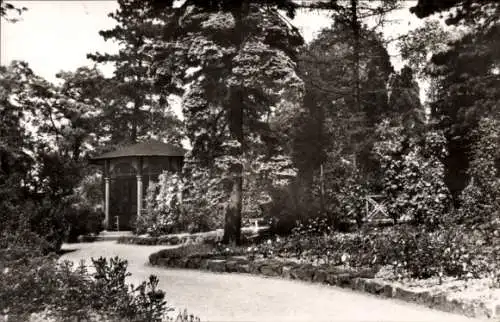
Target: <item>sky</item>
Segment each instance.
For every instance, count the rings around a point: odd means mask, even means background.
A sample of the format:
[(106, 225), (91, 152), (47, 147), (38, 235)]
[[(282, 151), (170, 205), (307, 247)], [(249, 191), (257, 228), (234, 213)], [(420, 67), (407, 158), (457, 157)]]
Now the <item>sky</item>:
[[(93, 62), (85, 58), (88, 52), (115, 53), (118, 49), (118, 45), (110, 41), (106, 42), (98, 33), (100, 30), (113, 28), (114, 20), (106, 15), (118, 8), (117, 2), (110, 0), (79, 1), (75, 0), (57, 1), (25, 1), (13, 0), (12, 3), (19, 7), (25, 7), (29, 10), (23, 13), (19, 22), (10, 24), (2, 19), (0, 27), (0, 64), (7, 65), (13, 60), (21, 60), (26, 61), (35, 73), (52, 82), (57, 82), (55, 74), (62, 70), (70, 71), (82, 66), (91, 66)], [(327, 13), (299, 11), (296, 17), (292, 22), (302, 33), (307, 43), (323, 28), (327, 27), (332, 23)], [(383, 31), (384, 35), (389, 39), (397, 36), (421, 25), (422, 21), (410, 14), (408, 8), (413, 5), (416, 1), (405, 1), (405, 9), (392, 12), (389, 18), (395, 22), (386, 26)], [(391, 43), (388, 49), (393, 64), (396, 70), (400, 69), (403, 65), (397, 54), (395, 43)], [(111, 76), (113, 70), (112, 66), (100, 66), (105, 74)]]

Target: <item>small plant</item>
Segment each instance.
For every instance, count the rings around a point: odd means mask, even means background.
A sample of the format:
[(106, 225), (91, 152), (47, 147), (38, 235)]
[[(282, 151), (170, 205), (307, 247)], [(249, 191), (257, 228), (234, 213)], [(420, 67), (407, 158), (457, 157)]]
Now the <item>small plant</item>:
[(157, 277), (151, 274), (148, 281), (143, 283), (132, 291), (137, 294), (133, 299), (132, 306), (136, 308), (134, 314), (134, 318), (138, 321), (162, 321), (164, 315), (167, 310), (164, 292), (158, 289), (158, 285), (159, 281)]
[(179, 312), (179, 313), (175, 319), (175, 320), (172, 318), (168, 318), (167, 321), (170, 322), (199, 322), (201, 321), (200, 318), (188, 313), (187, 310), (182, 311), (184, 312)]

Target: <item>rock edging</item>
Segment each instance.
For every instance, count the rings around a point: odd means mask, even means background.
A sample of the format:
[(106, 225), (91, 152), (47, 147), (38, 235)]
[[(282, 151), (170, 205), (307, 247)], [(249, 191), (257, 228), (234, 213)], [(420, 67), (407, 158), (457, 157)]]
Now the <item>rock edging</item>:
[[(221, 241), (223, 236), (223, 229), (213, 231), (196, 233), (191, 234), (187, 233), (172, 234), (159, 236), (140, 235), (128, 236), (122, 236), (118, 238), (117, 242), (123, 244), (150, 245), (148, 246), (158, 245), (172, 246), (186, 244), (198, 244), (202, 243), (209, 244), (215, 244)], [(256, 241), (257, 239), (265, 237), (269, 228), (265, 226), (257, 228), (246, 227), (242, 228), (242, 236), (245, 241)]]
[(194, 254), (187, 257), (168, 257), (168, 249), (150, 255), (149, 262), (153, 265), (172, 268), (200, 269), (220, 273), (243, 273), (296, 280), (338, 286), (385, 297), (416, 303), (446, 312), (455, 313), (475, 318), (500, 319), (500, 304), (491, 304), (475, 301), (469, 301), (454, 299), (441, 292), (432, 292), (425, 290), (415, 290), (404, 286), (400, 284), (374, 278), (376, 272), (371, 268), (356, 269), (334, 266), (316, 266), (272, 259), (250, 259), (245, 256), (214, 256), (210, 254)]

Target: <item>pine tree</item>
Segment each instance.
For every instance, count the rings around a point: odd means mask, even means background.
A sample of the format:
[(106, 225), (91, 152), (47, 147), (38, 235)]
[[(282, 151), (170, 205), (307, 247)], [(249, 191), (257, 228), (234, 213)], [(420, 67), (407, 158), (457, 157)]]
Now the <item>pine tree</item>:
[(147, 1), (131, 0), (119, 0), (119, 10), (108, 15), (118, 23), (113, 29), (100, 31), (100, 35), (106, 40), (113, 40), (120, 44), (118, 54), (106, 54), (98, 53), (86, 55), (91, 59), (99, 63), (111, 63), (115, 66), (114, 76), (107, 82), (107, 95), (113, 95), (104, 112), (111, 123), (107, 126), (114, 130), (112, 136), (113, 142), (120, 143), (135, 142), (142, 139), (151, 138), (167, 140), (172, 143), (180, 143), (182, 125), (169, 106), (167, 97), (170, 93), (163, 95), (155, 90), (151, 77), (147, 74), (152, 63), (150, 56), (140, 50), (145, 44), (154, 43), (156, 38), (161, 35), (162, 21), (161, 16), (153, 13)]
[[(478, 126), (478, 122), (483, 116), (499, 120), (500, 78), (499, 70), (500, 62), (500, 54), (498, 50), (500, 43), (500, 21), (495, 23), (472, 26), (464, 36), (450, 44), (450, 48), (446, 51), (433, 55), (431, 76), (435, 79), (435, 94), (431, 103), (431, 115), (440, 129), (444, 130), (449, 142), (448, 147), (450, 154), (446, 160), (447, 176), (447, 182), (457, 202), (460, 191), (465, 187), (467, 180), (468, 156), (470, 152), (470, 148), (475, 142), (475, 138), (471, 135)], [(492, 17), (485, 13), (483, 17), (485, 21)]]
[(154, 47), (156, 64), (154, 68), (158, 82), (163, 90), (171, 92), (175, 89), (182, 94), (182, 102), (188, 136), (193, 147), (187, 163), (195, 162), (196, 166), (192, 171), (218, 171), (221, 184), (227, 196), (225, 205), (224, 243), (239, 243), (240, 237), (244, 164), (249, 160), (260, 163), (259, 170), (266, 172), (272, 164), (275, 171), (267, 171), (278, 176), (274, 179), (278, 183), (292, 175), (293, 171), (278, 171), (281, 167), (288, 168), (289, 160), (283, 164), (280, 160), (287, 160), (288, 150), (282, 124), (293, 124), (288, 119), (300, 113), (300, 105), (303, 93), (303, 81), (297, 76), (294, 58), (297, 54), (296, 47), (303, 42), (299, 34), (284, 21), (274, 6), (259, 6), (244, 0), (240, 3), (187, 1), (178, 9), (162, 9), (170, 15), (169, 23), (165, 26), (163, 42)]
[[(363, 45), (363, 41), (369, 41), (371, 34), (386, 23), (386, 15), (392, 11), (400, 8), (400, 2), (396, 0), (370, 1), (357, 0), (343, 1), (331, 0), (329, 1), (318, 1), (312, 4), (302, 6), (312, 10), (317, 9), (325, 9), (330, 11), (335, 24), (336, 29), (341, 29), (349, 32), (349, 45), (351, 49), (351, 57), (347, 58), (349, 69), (353, 76), (350, 86), (352, 100), (358, 112), (362, 112), (363, 100), (367, 99), (361, 95), (361, 68)], [(373, 19), (377, 22), (374, 27), (367, 31), (366, 24), (367, 19)], [(365, 38), (366, 34), (370, 37)]]
[[(354, 42), (350, 28), (340, 24), (324, 30), (318, 36), (306, 49), (301, 56), (301, 74), (305, 81), (307, 90), (304, 103), (308, 113), (307, 121), (300, 126), (300, 136), (296, 138), (295, 161), (299, 169), (299, 177), (306, 186), (311, 186), (314, 174), (318, 176), (315, 181), (323, 187), (324, 193), (319, 193), (321, 213), (341, 213), (332, 205), (341, 203), (333, 195), (339, 196), (341, 187), (346, 186), (345, 179), (358, 177), (361, 183), (369, 180), (375, 170), (370, 153), (376, 124), (385, 116), (391, 115), (387, 94), (387, 83), (393, 70), (388, 54), (380, 35), (365, 28), (360, 32), (362, 52), (359, 53), (360, 67), (359, 71), (352, 70), (353, 48)], [(359, 89), (361, 107), (358, 106), (352, 88), (356, 82)], [(329, 195), (329, 206), (320, 200), (326, 199), (323, 195)], [(319, 172), (322, 164), (323, 175)], [(327, 184), (320, 184), (321, 180)]]

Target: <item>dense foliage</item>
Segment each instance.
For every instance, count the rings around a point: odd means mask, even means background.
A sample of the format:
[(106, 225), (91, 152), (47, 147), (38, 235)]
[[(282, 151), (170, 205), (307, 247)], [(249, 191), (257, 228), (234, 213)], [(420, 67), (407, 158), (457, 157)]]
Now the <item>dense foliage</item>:
[(5, 124), (2, 128), (3, 135), (0, 140), (0, 182), (2, 197), (0, 203), (0, 210), (4, 224), (0, 230), (11, 231), (26, 230), (36, 232), (50, 241), (52, 250), (57, 250), (65, 236), (68, 227), (65, 215), (71, 205), (70, 197), (73, 192), (73, 187), (79, 182), (85, 153), (85, 135), (81, 135), (78, 117), (68, 118), (69, 113), (78, 113), (85, 107), (73, 101), (66, 101), (54, 86), (34, 74), (26, 63), (14, 62), (8, 67), (1, 67), (0, 93), (2, 102), (0, 109)]
[(374, 151), (379, 159), (383, 172), (382, 182), (383, 192), (388, 205), (387, 210), (395, 222), (401, 219), (411, 219), (430, 228), (436, 228), (443, 223), (443, 218), (449, 209), (450, 196), (444, 181), (444, 168), (440, 160), (446, 155), (445, 140), (442, 134), (432, 131), (425, 134), (421, 141), (414, 137), (407, 137), (404, 132), (404, 128), (400, 126), (390, 126), (389, 121), (384, 121), (378, 130), (379, 140), (374, 147)]
[(179, 174), (165, 172), (160, 175), (157, 183), (151, 182), (147, 192), (146, 201), (146, 212), (136, 220), (136, 233), (140, 234), (147, 233), (153, 236), (157, 236), (167, 234), (185, 232), (196, 232), (213, 230), (222, 227), (222, 217), (217, 215), (217, 204), (206, 205), (202, 204), (207, 200), (211, 200), (209, 196), (195, 200), (190, 201), (183, 198), (183, 193), (186, 183)]
[(456, 15), (461, 18), (456, 21), (449, 21), (456, 24), (465, 26), (464, 31), (457, 38), (449, 41), (447, 49), (433, 55), (429, 68), (429, 74), (434, 82), (432, 90), (434, 92), (431, 104), (431, 115), (436, 121), (438, 127), (445, 131), (448, 142), (449, 156), (445, 159), (446, 173), (446, 181), (453, 194), (456, 204), (458, 204), (460, 193), (469, 181), (468, 171), (471, 152), (471, 148), (476, 144), (476, 137), (470, 135), (478, 128), (479, 121), (486, 117), (492, 120), (498, 120), (499, 76), (498, 69), (500, 58), (498, 52), (499, 26), (498, 13), (499, 7), (497, 3), (486, 1), (470, 6), (460, 2)]
[(3, 234), (0, 239), (0, 270), (2, 274), (0, 281), (0, 311), (11, 320), (27, 320), (33, 314), (45, 318), (55, 318), (57, 322), (72, 319), (92, 321), (161, 321), (167, 311), (164, 293), (157, 288), (158, 280), (155, 276), (137, 286), (127, 285), (124, 280), (129, 274), (127, 270), (127, 262), (115, 257), (109, 260), (102, 258), (92, 260), (92, 265), (88, 267), (83, 263), (75, 268), (71, 262), (58, 262), (55, 255), (45, 256), (42, 246), (45, 241), (32, 232), (21, 234)]
[[(131, 142), (152, 138), (178, 143), (185, 132), (193, 148), (186, 156), (182, 175), (165, 173), (149, 185), (146, 197), (146, 213), (136, 219), (136, 233), (154, 235), (224, 229), (224, 244), (240, 244), (240, 230), (243, 219), (265, 217), (273, 233), (285, 235), (251, 247), (193, 246), (172, 251), (178, 257), (192, 251), (295, 259), (320, 264), (352, 266), (389, 267), (396, 278), (422, 278), (452, 276), (463, 279), (491, 276), (498, 287), (500, 255), (499, 107), (500, 97), (500, 6), (496, 1), (419, 1), (412, 10), (421, 18), (453, 8), (447, 23), (462, 27), (461, 33), (447, 33), (435, 19), (403, 37), (398, 49), (408, 65), (395, 73), (382, 35), (377, 31), (387, 13), (399, 6), (399, 1), (321, 1), (310, 8), (329, 8), (334, 22), (305, 47), (297, 30), (277, 9), (285, 9), (291, 18), (297, 5), (288, 0), (258, 1), (213, 1), (189, 0), (174, 8), (173, 1), (118, 0), (119, 9), (110, 15), (118, 25), (99, 34), (105, 39), (120, 42), (118, 54), (88, 54), (96, 63), (112, 63), (116, 69), (112, 78), (106, 78), (96, 67), (58, 73), (61, 85), (53, 85), (35, 74), (25, 62), (0, 67), (0, 243), (0, 304), (4, 314), (15, 315), (44, 312), (63, 320), (69, 317), (156, 322), (167, 307), (155, 277), (135, 288), (125, 285), (126, 263), (118, 259), (93, 261), (95, 273), (89, 273), (84, 266), (75, 268), (44, 255), (59, 250), (63, 240), (76, 241), (79, 235), (100, 232), (102, 218), (102, 177), (85, 163), (88, 156)], [(365, 224), (366, 197), (373, 193), (379, 194), (394, 225), (387, 229)], [(430, 81), (429, 106), (422, 105), (416, 77)], [(174, 95), (180, 98), (185, 120), (182, 124), (168, 105)], [(2, 1), (0, 15), (22, 10)], [(363, 23), (373, 17), (380, 20), (373, 29)], [(351, 229), (356, 222), (356, 232), (338, 233)], [(184, 313), (182, 320), (195, 319)]]
[(500, 184), (500, 180), (498, 174), (497, 163), (499, 159), (500, 133), (499, 121), (486, 118), (480, 121), (477, 129), (474, 133), (477, 137), (475, 141), (477, 142), (472, 148), (472, 156), (470, 162), (469, 174), (470, 180), (460, 195), (460, 208), (457, 219), (461, 222), (476, 228), (486, 228), (485, 232), (488, 239), (499, 234)]
[(295, 161), (299, 170), (299, 184), (303, 190), (298, 192), (305, 195), (305, 205), (300, 209), (305, 212), (310, 211), (309, 217), (314, 217), (320, 213), (333, 219), (339, 225), (344, 220), (360, 220), (364, 206), (364, 198), (377, 175), (378, 170), (370, 153), (375, 137), (370, 134), (374, 132), (377, 123), (391, 112), (393, 104), (389, 105), (387, 85), (393, 69), (380, 34), (366, 28), (361, 28), (358, 32), (359, 51), (357, 55), (357, 68), (352, 68), (356, 40), (352, 34), (352, 26), (341, 23), (324, 30), (307, 47), (301, 55), (301, 75), (305, 81), (307, 91), (304, 101), (308, 114), (300, 128), (295, 145)]
[(147, 1), (127, 0), (121, 0), (117, 2), (119, 6), (117, 11), (108, 15), (117, 22), (113, 29), (99, 31), (99, 34), (107, 41), (116, 41), (121, 43), (117, 54), (98, 53), (86, 55), (91, 59), (100, 64), (112, 64), (115, 68), (113, 78), (106, 79), (105, 94), (107, 105), (104, 111), (106, 116), (103, 120), (113, 143), (129, 143), (151, 138), (159, 140), (165, 140), (171, 143), (179, 143), (182, 138), (182, 124), (173, 112), (169, 104), (168, 95), (157, 90), (153, 85), (153, 78), (147, 73), (153, 62), (148, 54), (140, 49), (144, 44), (152, 42), (161, 35), (161, 26), (158, 22), (157, 16), (149, 10)]
[(419, 279), (452, 277), (458, 279), (466, 279), (485, 278), (489, 279), (491, 287), (498, 287), (500, 282), (498, 267), (500, 252), (497, 239), (495, 244), (486, 243), (482, 235), (471, 231), (465, 226), (449, 225), (447, 230), (428, 231), (424, 228), (407, 224), (402, 224), (386, 227), (372, 227), (349, 233), (340, 233), (334, 230), (326, 219), (315, 219), (297, 226), (289, 236), (270, 238), (256, 244), (246, 244), (236, 247), (219, 244), (191, 244), (172, 249), (166, 249), (160, 252), (164, 256), (178, 259), (191, 257), (204, 258), (223, 258), (229, 256), (245, 256), (251, 260), (260, 260), (264, 258), (280, 261), (289, 261), (317, 266), (327, 270), (339, 268), (348, 269), (363, 269), (368, 268), (376, 272), (383, 269), (385, 278), (400, 281), (411, 279)]
[[(181, 94), (187, 133), (193, 147), (189, 162), (197, 162), (196, 167), (191, 171), (192, 179), (197, 178), (196, 171), (209, 168), (220, 181), (224, 197), (225, 225), (225, 243), (238, 243), (240, 236), (244, 166), (247, 160), (261, 163), (265, 170), (269, 164), (275, 164), (273, 156), (287, 158), (286, 131), (292, 130), (285, 120), (296, 117), (300, 112), (300, 102), (303, 90), (302, 80), (297, 76), (294, 60), (297, 45), (301, 44), (301, 36), (284, 21), (273, 7), (261, 7), (243, 2), (240, 6), (223, 6), (216, 12), (188, 1), (177, 9), (165, 10), (166, 21), (163, 32), (164, 39), (153, 46), (144, 46), (155, 58), (156, 63), (153, 69), (156, 78), (163, 91)], [(293, 174), (289, 172), (283, 172), (283, 178), (278, 178), (278, 183)], [(270, 173), (278, 175), (281, 164), (276, 164), (277, 170)]]

